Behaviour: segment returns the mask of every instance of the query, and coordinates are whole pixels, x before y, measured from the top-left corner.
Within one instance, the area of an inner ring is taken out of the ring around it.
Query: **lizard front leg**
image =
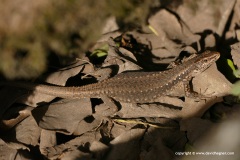
[[[208,97],[203,95],[193,90],[191,86],[190,87],[191,80],[192,82],[192,77],[190,77],[186,78],[184,81],[183,79],[183,84],[184,88],[185,96],[190,98],[199,99],[210,98]]]

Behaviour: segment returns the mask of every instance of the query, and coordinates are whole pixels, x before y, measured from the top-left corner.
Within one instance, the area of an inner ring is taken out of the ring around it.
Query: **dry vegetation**
[[[66,160],[89,159],[127,159],[131,160],[140,159],[152,160],[189,159],[196,160],[204,156],[185,155],[200,152],[219,152],[234,153],[234,155],[217,155],[205,156],[206,159],[239,159],[240,134],[239,121],[240,107],[236,97],[232,97],[232,88],[235,95],[239,94],[239,86],[231,87],[239,75],[235,69],[240,67],[240,36],[239,32],[240,20],[240,0],[202,0],[198,1],[190,0],[151,0],[130,0],[118,1],[104,0],[100,1],[66,0],[42,0],[37,2],[19,0],[13,1],[1,0],[0,13],[0,71],[2,75],[1,79],[30,79],[37,78],[38,82],[64,86],[83,85],[103,80],[120,73],[132,70],[159,71],[166,70],[171,62],[176,61],[180,63],[186,61],[185,57],[195,53],[200,53],[206,50],[213,50],[221,53],[221,57],[215,64],[192,80],[192,86],[194,90],[210,97],[205,99],[196,99],[185,97],[183,88],[176,89],[177,96],[159,98],[159,102],[139,104],[116,102],[119,110],[114,113],[108,112],[111,106],[106,106],[102,100],[94,98],[74,99],[61,99],[57,97],[23,89],[0,84],[0,99],[1,103],[0,116],[0,159],[24,160],[37,159],[61,159]],[[8,123],[24,117],[17,125],[12,126]],[[67,67],[59,68],[68,63]]]

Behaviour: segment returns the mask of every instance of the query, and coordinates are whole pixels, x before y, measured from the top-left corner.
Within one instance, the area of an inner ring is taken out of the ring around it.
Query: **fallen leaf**
[[[112,151],[107,154],[106,160],[115,159],[117,156],[117,159],[121,160],[124,159],[128,159],[130,160],[137,159],[138,156],[140,152],[140,141],[145,131],[145,129],[132,129],[128,131],[115,138],[114,140],[110,142],[111,150]]]
[[[54,103],[36,108],[32,111],[32,114],[39,126],[40,127],[44,129],[55,131],[67,134],[72,134],[76,129],[80,121],[84,119],[86,117],[92,114],[92,110],[90,100],[88,99],[79,99],[75,100],[64,100]]]

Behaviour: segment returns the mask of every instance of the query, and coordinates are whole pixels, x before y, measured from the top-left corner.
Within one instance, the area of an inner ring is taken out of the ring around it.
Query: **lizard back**
[[[139,103],[148,102],[153,102],[156,98],[161,96],[166,95],[179,83],[196,75],[202,72],[206,69],[219,58],[220,54],[217,52],[209,52],[207,51],[202,54],[192,58],[184,63],[166,71],[160,72],[131,72],[123,73],[119,74],[114,77],[97,83],[84,86],[75,89],[73,95],[76,97],[80,97],[83,95],[87,95],[91,97],[101,97],[101,95],[106,95],[115,99],[122,102],[135,102]]]
[[[114,77],[104,80],[100,82],[83,86],[77,87],[72,87],[54,86],[44,85],[15,83],[10,85],[36,91],[42,93],[63,98],[98,98],[104,95],[111,97],[119,101],[124,102],[132,102],[141,103],[152,102],[158,97],[166,95],[180,82],[188,80],[198,74],[202,72],[215,62],[221,55],[217,52],[213,52],[207,51],[195,57],[194,57],[183,63],[173,68],[166,71],[160,72],[131,72],[123,73],[119,74]]]

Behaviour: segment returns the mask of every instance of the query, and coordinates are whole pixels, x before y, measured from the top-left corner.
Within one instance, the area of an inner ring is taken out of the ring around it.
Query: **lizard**
[[[212,65],[220,56],[219,52],[206,51],[201,54],[196,56],[177,66],[171,69],[161,72],[157,71],[153,72],[142,72],[138,71],[121,73],[113,77],[99,82],[78,87],[53,86],[49,85],[38,84],[22,83],[14,83],[6,84],[13,86],[35,91],[46,94],[62,98],[74,99],[79,98],[101,98],[104,96],[114,99],[121,102],[138,103],[154,102],[155,99],[161,96],[168,95],[169,91],[173,89],[178,84],[184,82],[185,95],[189,97],[196,97],[199,95],[195,92],[190,91],[189,81],[198,74],[202,72]]]
[[[167,96],[169,92],[175,88],[179,83],[184,83],[185,96],[190,97],[197,97],[201,95],[196,92],[191,91],[190,87],[189,82],[194,77],[208,68],[220,57],[220,53],[215,51],[206,51],[201,54],[197,55],[182,63],[176,66],[171,69],[164,71],[143,72],[139,71],[121,73],[113,77],[96,83],[84,85],[79,87],[73,87],[55,86],[40,84],[17,83],[7,84],[9,85],[35,91],[46,94],[62,98],[102,98],[104,102],[108,100],[109,104],[113,102],[110,101],[113,99],[120,102],[135,103],[144,103],[155,102],[157,98],[163,96]]]

